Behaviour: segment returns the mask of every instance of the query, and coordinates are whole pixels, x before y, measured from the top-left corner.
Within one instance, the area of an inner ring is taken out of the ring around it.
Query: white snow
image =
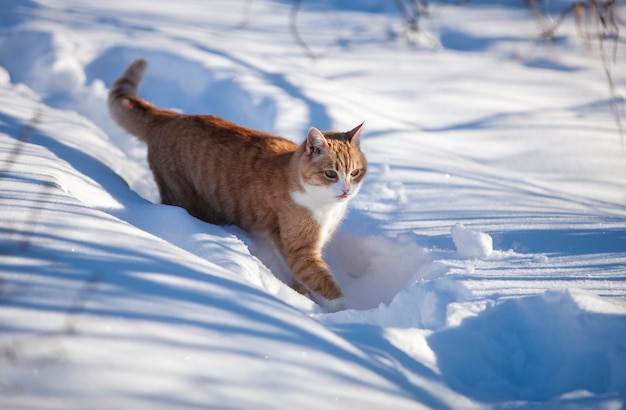
[[[469,258],[485,258],[490,256],[493,252],[493,241],[490,235],[483,232],[479,232],[466,227],[462,223],[458,223],[451,227],[451,235],[458,254],[462,257]]]
[[[294,41],[289,28],[291,1],[176,1],[4,0],[0,17],[0,409],[165,408],[303,409],[336,408],[556,408],[621,409],[626,403],[626,150],[612,111],[611,96],[597,41],[582,41],[571,16],[564,20],[551,46],[538,38],[539,28],[522,2],[430,2],[432,16],[420,20],[422,34],[405,32],[393,1],[304,1],[297,16],[299,35],[320,58],[312,61]],[[349,309],[330,314],[283,283],[285,268],[265,238],[248,235],[237,228],[213,226],[194,219],[182,209],[160,205],[142,144],[124,133],[108,116],[105,97],[113,80],[137,57],[150,62],[140,95],[161,106],[189,113],[210,113],[301,142],[310,127],[346,130],[365,120],[361,145],[369,161],[368,176],[324,255],[346,293]],[[624,123],[624,40],[619,38],[616,61],[611,63],[616,109]],[[554,18],[572,2],[552,0],[548,5]],[[613,53],[613,41],[607,38],[604,49]]]

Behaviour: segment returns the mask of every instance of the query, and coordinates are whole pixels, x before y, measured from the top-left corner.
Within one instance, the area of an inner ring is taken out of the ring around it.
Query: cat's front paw
[[[333,313],[344,310],[347,310],[349,307],[348,301],[346,297],[341,297],[333,300],[329,300],[321,297],[319,297],[318,304],[323,308],[326,313]]]

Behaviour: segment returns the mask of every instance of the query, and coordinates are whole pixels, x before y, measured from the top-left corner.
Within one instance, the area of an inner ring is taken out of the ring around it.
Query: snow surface
[[[431,2],[432,16],[422,21],[423,35],[406,33],[392,1],[305,1],[296,17],[301,38],[322,57],[312,61],[294,41],[288,26],[292,2],[270,1],[2,0],[0,20],[0,409],[134,408],[351,408],[558,408],[621,409],[626,403],[626,153],[612,110],[610,92],[597,42],[583,42],[571,17],[565,20],[551,46],[538,38],[539,28],[521,2],[474,1],[460,5]],[[131,60],[142,57],[150,64],[139,94],[157,104],[189,113],[211,113],[301,142],[309,127],[348,130],[365,119],[362,145],[371,166],[363,187],[325,255],[347,295],[350,309],[330,314],[282,283],[283,267],[267,243],[236,228],[212,226],[192,218],[182,209],[160,205],[141,143],[132,139],[111,121],[106,110],[106,90]],[[611,64],[618,113],[624,118],[624,42],[620,38],[616,62]],[[555,18],[570,2],[550,1]]]

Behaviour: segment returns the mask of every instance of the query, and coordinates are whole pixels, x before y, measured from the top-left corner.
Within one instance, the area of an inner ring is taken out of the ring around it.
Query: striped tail
[[[153,118],[156,107],[144,100],[136,96],[139,85],[147,68],[146,60],[140,59],[133,62],[113,84],[110,90],[108,98],[108,105],[110,114],[115,121],[128,132],[146,142],[148,138],[148,126],[151,119]]]

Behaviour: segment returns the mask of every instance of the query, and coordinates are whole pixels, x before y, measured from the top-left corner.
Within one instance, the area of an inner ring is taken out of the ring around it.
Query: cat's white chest
[[[333,204],[317,210],[311,210],[315,219],[320,225],[321,232],[320,239],[320,245],[323,246],[328,240],[345,214],[347,202],[342,202],[344,203]]]
[[[323,202],[319,201],[317,196],[312,194],[308,190],[304,192],[292,192],[291,196],[296,203],[310,210],[315,220],[320,226],[320,246],[323,246],[330,237],[343,217],[347,207],[347,201],[335,202]]]

